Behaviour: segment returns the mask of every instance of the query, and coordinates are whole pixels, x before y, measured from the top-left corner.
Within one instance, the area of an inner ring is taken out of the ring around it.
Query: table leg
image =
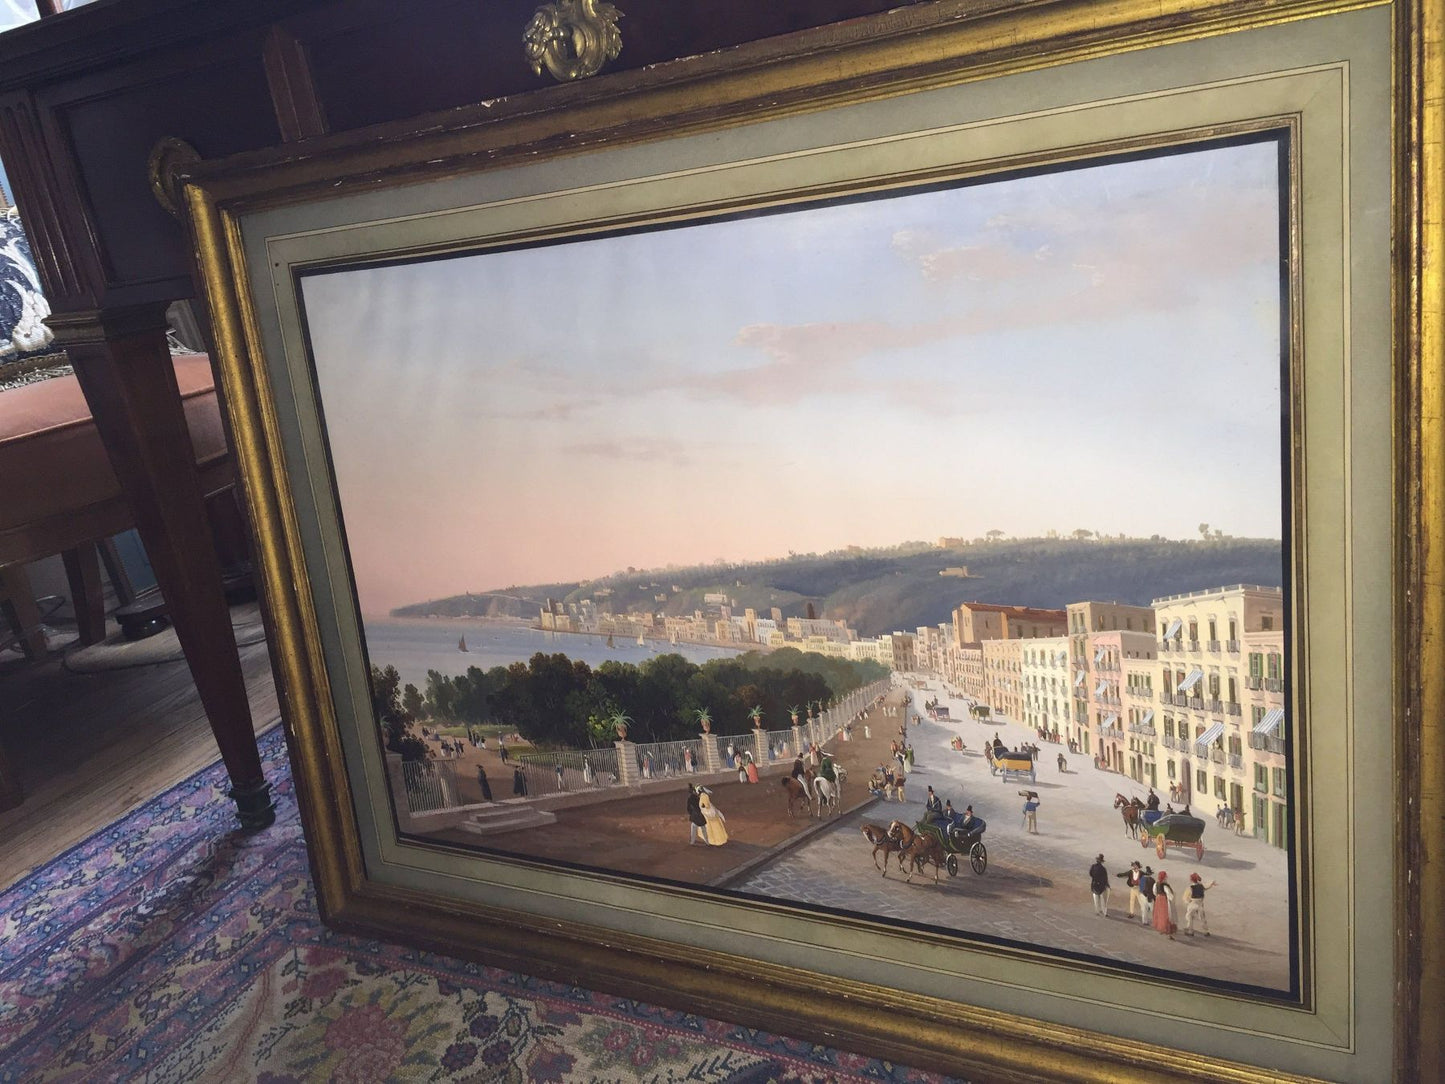
[[[70,589],[81,645],[98,644],[105,639],[104,591],[101,584],[98,551],[95,543],[86,543],[62,553],[62,558]]]
[[[163,304],[95,312],[57,314],[50,319],[59,340],[66,346],[111,462],[129,502],[233,786],[231,792],[243,828],[262,829],[274,821],[274,807],[262,771],[244,681],[222,585],[222,577],[165,336]]]

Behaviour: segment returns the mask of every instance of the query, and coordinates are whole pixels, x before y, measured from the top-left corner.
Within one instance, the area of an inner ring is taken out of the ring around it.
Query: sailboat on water
[[[459,638],[458,649],[461,652],[469,652],[464,636]]]
[[[606,645],[609,648],[615,648],[614,635],[609,634],[607,638]]]
[[[645,647],[645,639],[643,634],[639,633],[637,640],[637,646],[641,647]]]

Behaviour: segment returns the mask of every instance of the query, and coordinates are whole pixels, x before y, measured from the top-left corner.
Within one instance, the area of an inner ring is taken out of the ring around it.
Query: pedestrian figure
[[[1197,873],[1191,873],[1185,914],[1184,931],[1188,936],[1193,936],[1196,925],[1200,927],[1205,936],[1210,936],[1204,907],[1206,890],[1216,887],[1217,882],[1212,881],[1207,886],[1203,884],[1201,876]]]
[[[478,763],[477,770],[478,783],[482,793],[483,800],[487,802],[493,801],[490,785],[483,766]]]
[[[1132,862],[1129,870],[1115,875],[1126,880],[1126,886],[1129,891],[1128,918],[1133,919],[1137,910],[1142,917],[1143,907],[1140,889],[1140,884],[1142,877],[1141,863],[1137,860]]]
[[[1038,834],[1037,825],[1037,812],[1040,802],[1038,794],[1032,791],[1019,792],[1021,796],[1025,797],[1025,802],[1023,808],[1023,820],[1024,826],[1030,834]]]
[[[758,770],[755,762],[751,755],[746,756],[746,764],[744,774],[747,782],[755,784],[759,782]]]
[[[1058,769],[1060,773],[1065,773],[1067,770],[1067,760],[1062,752],[1057,756]]]
[[[905,748],[904,759],[904,766],[907,771],[911,773],[914,767],[914,748],[910,745]]]
[[[691,748],[684,749],[684,768],[687,773],[692,774],[696,772],[695,762]]]
[[[711,802],[711,791],[706,788],[701,788],[699,796],[699,807],[705,819],[707,830],[707,841],[710,845],[719,846],[725,844],[728,840],[725,817]]]
[[[1155,892],[1152,910],[1152,923],[1155,929],[1173,940],[1177,925],[1174,921],[1174,894],[1172,886],[1167,881],[1167,873],[1161,869],[1155,879]]]
[[[1104,856],[1100,853],[1089,870],[1090,882],[1094,906],[1096,913],[1103,917],[1108,917],[1107,903],[1109,890],[1108,872],[1104,864]]]
[[[582,759],[582,768],[584,784],[589,787],[593,785],[595,780],[595,775],[588,757],[584,755]]]
[[[557,789],[560,791],[565,789],[564,769],[561,762],[557,761],[554,766],[555,770]]]
[[[1140,877],[1139,888],[1142,908],[1140,920],[1142,925],[1150,925],[1152,921],[1152,911],[1155,898],[1155,880],[1152,867],[1146,865]]]
[[[1241,807],[1234,810],[1234,826],[1236,835],[1242,836],[1246,835],[1246,816],[1244,808]]]
[[[689,783],[687,801],[686,805],[690,829],[689,844],[694,845],[700,841],[705,844],[708,842],[707,829],[707,821],[703,815],[700,803],[700,789],[694,784]]]
[[[499,739],[499,754],[501,762],[505,765],[509,762],[509,756],[507,748],[504,742]]]
[[[894,795],[896,800],[901,803],[905,800],[905,786],[906,776],[901,772],[894,775]]]
[[[527,782],[525,775],[521,766],[519,765],[514,769],[513,788],[514,795],[522,797],[526,797],[528,793]]]

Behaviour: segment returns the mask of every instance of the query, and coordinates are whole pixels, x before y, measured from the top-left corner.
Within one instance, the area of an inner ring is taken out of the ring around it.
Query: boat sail
[[[459,638],[458,649],[461,652],[469,652],[464,636]]]
[[[641,647],[645,645],[645,639],[643,634],[639,633],[637,640],[637,646]]]
[[[606,645],[609,648],[615,648],[614,636],[609,634],[607,638]]]

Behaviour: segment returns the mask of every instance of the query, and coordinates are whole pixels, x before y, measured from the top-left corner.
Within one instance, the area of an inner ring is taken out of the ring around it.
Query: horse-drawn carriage
[[[987,850],[981,839],[987,827],[983,818],[975,817],[969,822],[966,831],[961,820],[949,824],[940,819],[925,818],[914,825],[914,830],[917,834],[935,839],[946,854],[945,867],[950,877],[958,875],[959,855],[967,855],[970,866],[977,875],[982,875],[987,867]]]
[[[975,720],[980,722],[986,720],[990,717],[990,708],[987,704],[975,703],[970,706],[968,710],[970,716]]]
[[[1001,775],[1004,782],[1025,780],[1032,782],[1036,781],[1036,770],[1032,753],[1027,750],[996,750],[991,746],[985,745],[985,754],[989,762],[990,774]]]
[[[1196,860],[1202,860],[1205,849],[1201,839],[1206,823],[1201,819],[1185,813],[1160,813],[1152,810],[1141,813],[1139,827],[1141,846],[1148,847],[1152,841],[1157,857],[1164,858],[1168,847],[1189,848],[1195,852]]]

